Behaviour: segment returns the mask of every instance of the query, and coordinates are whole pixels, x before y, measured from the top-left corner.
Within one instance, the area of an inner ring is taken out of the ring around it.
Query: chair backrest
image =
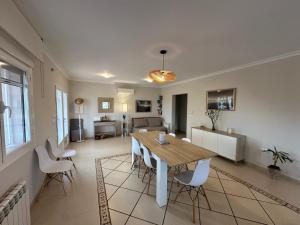
[[[141,149],[139,142],[135,139],[137,138],[132,137],[132,152],[134,152],[134,154],[141,156],[142,154],[140,150],[140,147]]]
[[[36,147],[35,150],[38,156],[39,162],[39,166],[41,171],[45,173],[47,173],[47,169],[52,162],[53,164],[53,160],[50,158],[46,148],[45,147],[40,145],[41,146]]]
[[[207,159],[205,160],[200,160],[198,161],[192,178],[189,185],[197,187],[205,183],[208,177],[210,168],[210,163],[211,159]]]
[[[147,147],[142,144],[141,145],[142,150],[143,148],[144,157],[144,161],[147,167],[152,168],[153,168],[151,160],[151,156],[149,151]]]
[[[174,133],[171,133],[167,134],[175,138],[176,136],[176,134]]]
[[[143,128],[141,129],[140,129],[137,131],[141,133],[148,132],[148,130]]]
[[[47,139],[50,145],[50,150],[53,156],[57,158],[61,157],[62,152],[57,145],[53,138],[49,138]]]
[[[182,140],[187,142],[190,143],[191,143],[191,139],[187,138],[182,138]]]

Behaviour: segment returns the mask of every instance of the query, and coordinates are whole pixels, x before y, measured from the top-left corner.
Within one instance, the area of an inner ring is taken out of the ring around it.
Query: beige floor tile
[[[248,219],[257,222],[263,223],[272,224],[268,216],[260,205],[256,200],[249,199],[233,196],[228,196],[229,201],[234,213],[237,217]]]
[[[116,171],[111,172],[109,175],[106,176],[104,180],[105,180],[105,183],[111,184],[119,186],[126,180],[129,175],[130,174],[122,172]]]
[[[218,178],[208,177],[208,178],[205,184],[203,185],[205,189],[214,191],[223,192],[224,192],[220,182]]]
[[[108,169],[104,168],[102,168],[103,177],[107,176],[107,175],[113,171],[113,170]]]
[[[132,214],[133,216],[152,222],[152,223],[161,224],[162,222],[165,210],[165,207],[161,207],[161,208],[158,206],[154,197],[143,194],[135,208]]]
[[[211,177],[218,178],[218,176],[216,170],[212,169],[213,168],[210,168],[209,175]]]
[[[208,200],[212,210],[220,212],[227,214],[232,215],[232,212],[230,206],[226,197],[225,194],[217,192],[207,190],[206,193]]]
[[[178,202],[176,204],[170,203],[168,206],[168,208],[166,214],[164,225],[194,225],[193,221],[192,220],[193,211],[192,206],[183,204]],[[199,212],[197,208],[195,210],[195,214],[196,224],[199,224]]]
[[[255,195],[255,196],[258,200],[271,203],[276,204],[280,204],[278,203],[264,195],[260,193],[253,190],[250,191]]]
[[[102,166],[103,168],[110,169],[114,169],[119,166],[122,162],[117,160],[110,159],[106,161]]]
[[[139,198],[141,194],[137,192],[121,188],[110,198],[109,202],[109,207],[118,211],[126,213],[126,214],[130,214],[135,205]]]
[[[126,162],[122,162],[122,164],[118,166],[115,170],[116,170],[124,172],[131,173],[132,169],[131,171],[131,163]]]
[[[106,193],[107,197],[108,200],[112,195],[118,188],[118,187],[113,185],[107,184],[105,184]]]
[[[247,220],[238,218],[236,218],[238,225],[261,225],[261,223],[257,223],[252,221]]]
[[[224,214],[211,211],[210,210],[200,209],[200,215],[201,225],[232,225],[236,224],[235,220],[233,216],[226,215]]]
[[[220,172],[217,172],[220,179],[225,179],[234,181],[233,180],[233,179],[227,176]]]
[[[225,192],[231,194],[236,195],[253,199],[255,199],[255,198],[247,186],[244,185],[235,181],[225,180],[221,179],[221,181],[225,190]]]
[[[293,211],[288,209],[288,208],[283,206],[269,203],[261,202],[261,203],[263,207],[271,218],[275,223],[275,224],[286,225],[299,225],[300,223],[300,215]]]
[[[131,174],[133,175],[130,175],[122,185],[122,187],[137,191],[142,192],[143,192],[144,189],[146,185],[147,184],[143,183],[141,178],[139,178],[137,177],[139,176]]]
[[[177,202],[176,204],[169,204],[168,207],[165,218],[164,225],[194,225],[194,223],[192,221],[192,207],[188,205],[182,204]],[[196,208],[195,213],[196,224],[199,224],[199,217],[198,208],[197,210]]]
[[[138,219],[133,217],[130,217],[126,224],[127,225],[153,225],[153,223],[150,223],[143,220]]]
[[[113,157],[112,159],[123,161],[128,158],[128,155],[122,155],[124,156]]]
[[[178,197],[176,201],[177,203],[177,201],[181,203],[187,204],[192,206],[192,201],[190,197],[186,191],[183,191]],[[203,195],[202,196],[199,192],[199,207],[208,209],[208,205],[206,200]],[[174,200],[176,196],[177,192],[172,192],[170,196],[170,204],[174,204]],[[195,196],[195,192],[193,192],[192,194],[193,198]],[[197,207],[198,206],[197,199],[195,203]]]
[[[99,212],[97,207],[95,210],[80,214],[77,214],[73,216],[70,218],[63,220],[66,221],[62,224],[67,225],[79,225],[86,224],[93,225],[97,225],[100,223]]]
[[[112,225],[124,225],[127,219],[128,219],[128,215],[123,214],[119,212],[113,211],[115,210],[110,210],[110,214]],[[87,225],[89,225],[88,223]]]

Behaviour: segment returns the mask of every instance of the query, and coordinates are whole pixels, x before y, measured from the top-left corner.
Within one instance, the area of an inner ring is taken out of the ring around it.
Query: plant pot
[[[269,165],[268,168],[269,174],[270,174],[272,179],[276,178],[280,173],[281,171],[280,167],[279,167],[275,165]]]

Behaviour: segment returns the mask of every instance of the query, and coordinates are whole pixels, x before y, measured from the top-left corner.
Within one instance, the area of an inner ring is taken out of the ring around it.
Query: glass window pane
[[[67,93],[63,92],[63,105],[64,121],[64,136],[65,138],[68,134],[68,100]]]
[[[56,100],[57,118],[57,126],[58,144],[60,144],[63,140],[63,114],[62,91],[58,90],[56,90]]]
[[[22,77],[24,73],[25,72],[15,67],[5,63],[1,66],[1,68],[0,72],[1,78],[5,78],[5,79],[13,81],[18,83],[22,83]]]
[[[1,84],[2,92],[2,96],[4,105],[11,107],[11,116],[9,110],[5,110],[3,117],[4,121],[5,147],[7,148],[15,146],[24,143],[25,140],[24,135],[24,121],[23,106],[23,102],[22,97],[23,99],[22,87],[19,87],[8,84],[3,83]],[[9,149],[6,150],[9,151]]]

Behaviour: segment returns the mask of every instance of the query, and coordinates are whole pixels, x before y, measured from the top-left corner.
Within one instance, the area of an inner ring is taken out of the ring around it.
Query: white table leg
[[[155,159],[156,159],[157,163],[157,167],[156,184],[156,200],[160,208],[166,205],[167,203],[167,181],[168,171],[167,162],[163,160],[162,160],[154,154],[152,154]]]

